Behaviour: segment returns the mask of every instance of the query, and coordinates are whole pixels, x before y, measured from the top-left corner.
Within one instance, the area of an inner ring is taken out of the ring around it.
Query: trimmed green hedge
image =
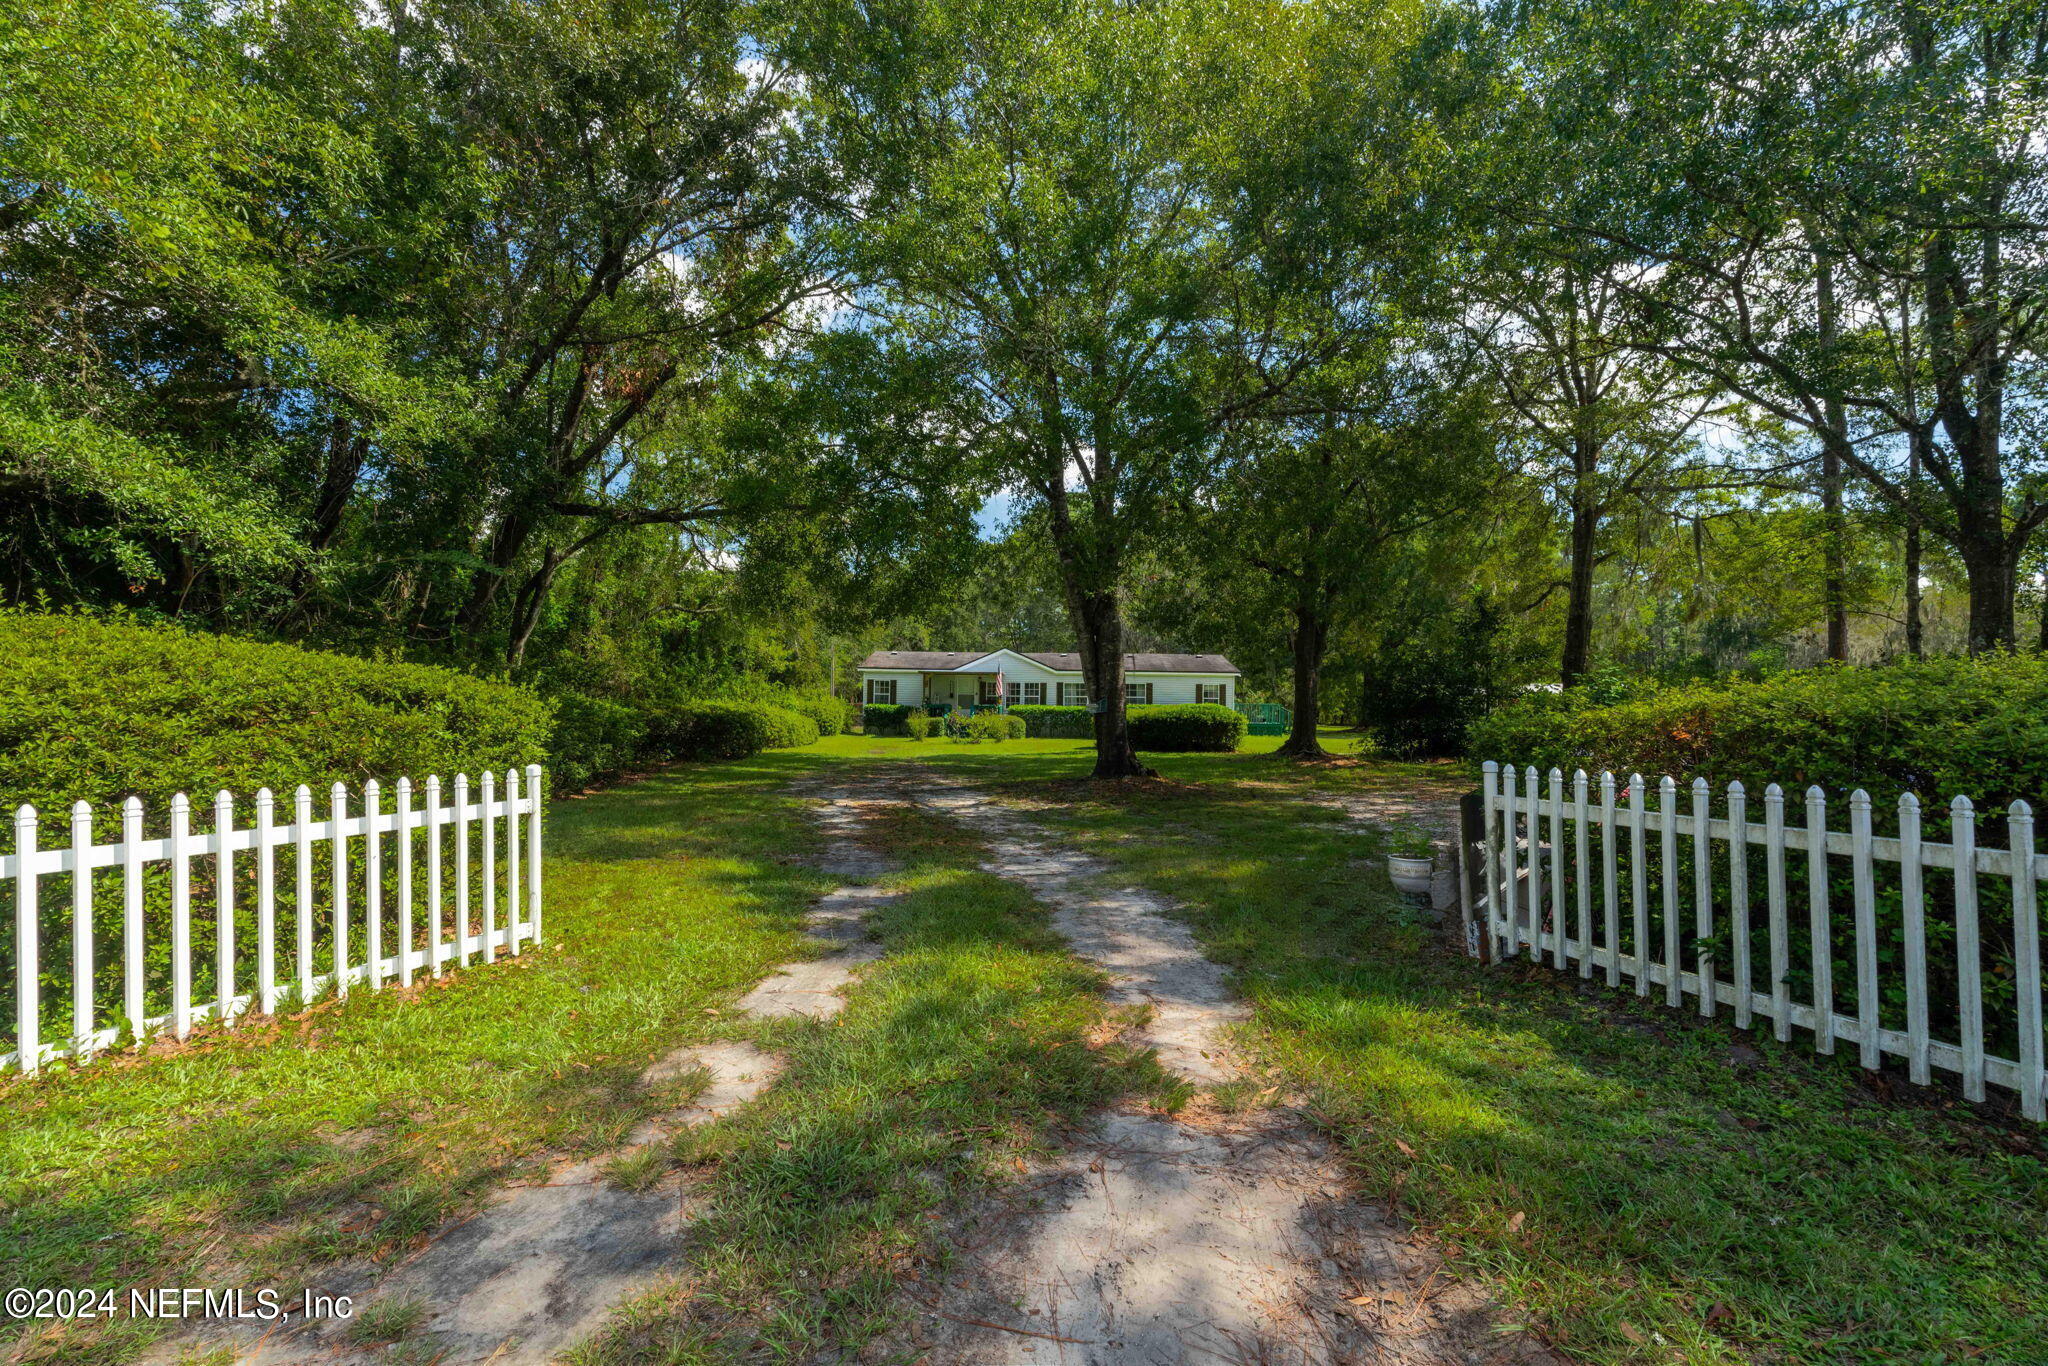
[[[1249,725],[1246,717],[1231,708],[1215,704],[1190,704],[1131,707],[1129,723],[1132,746],[1139,751],[1164,752],[1233,752],[1239,747]]]
[[[822,736],[838,735],[847,728],[847,703],[828,693],[792,693],[780,704],[811,719]]]
[[[551,706],[529,689],[430,666],[378,661],[189,631],[128,617],[0,610],[0,801],[9,809],[25,801],[53,813],[80,799],[102,805],[136,795],[155,805],[180,790],[203,802],[224,787],[245,800],[260,786],[286,795],[298,786],[470,773],[550,761]]]
[[[793,748],[813,744],[820,738],[817,724],[809,717],[783,707],[754,702],[707,702],[688,703],[674,709],[664,721],[665,745],[671,757],[682,759],[745,759],[766,749]]]
[[[647,717],[638,709],[613,701],[577,693],[555,693],[555,726],[549,749],[549,776],[556,793],[575,792],[616,777],[644,756],[650,728]]]
[[[1753,791],[1775,781],[1791,792],[1815,783],[1834,794],[1864,787],[1880,804],[1909,790],[1932,802],[1968,794],[1981,810],[2022,798],[2038,806],[2048,794],[2048,659],[2020,654],[1908,661],[1872,668],[1827,667],[1754,682],[1729,682],[1671,688],[1600,706],[1578,693],[1534,695],[1499,710],[1472,726],[1467,742],[1472,759],[1564,769],[1706,778],[1716,785],[1739,779]]]
[[[1009,708],[1008,715],[1024,720],[1028,738],[1092,739],[1094,735],[1093,717],[1086,707],[1070,706],[1019,705]]]
[[[906,704],[886,705],[869,705],[862,707],[862,726],[864,733],[873,736],[909,736],[908,719],[914,712],[922,715],[923,710]]]

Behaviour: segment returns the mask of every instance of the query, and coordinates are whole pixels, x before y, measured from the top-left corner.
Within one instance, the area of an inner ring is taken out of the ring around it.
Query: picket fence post
[[[74,803],[71,814],[73,943],[72,1046],[75,1055],[82,1056],[89,1050],[95,1032],[92,993],[93,961],[93,879],[88,863],[93,843],[92,833],[93,821],[91,805],[81,800]]]
[[[18,1068],[29,1075],[37,1071],[40,1060],[39,1000],[39,920],[34,857],[38,849],[37,814],[32,805],[22,804],[15,812],[16,937],[16,1027]]]

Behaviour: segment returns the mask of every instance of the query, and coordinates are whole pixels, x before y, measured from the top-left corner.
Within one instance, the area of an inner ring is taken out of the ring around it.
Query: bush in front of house
[[[1773,781],[1794,793],[1813,783],[1835,795],[1863,787],[1882,807],[1907,790],[1943,804],[1955,794],[1970,796],[1980,811],[2021,799],[2038,804],[2048,795],[2048,658],[1995,653],[1975,658],[1929,658],[1869,667],[1828,666],[1755,681],[1730,681],[1663,688],[1602,705],[1583,691],[1529,695],[1474,724],[1467,740],[1470,758],[1561,770],[1706,778],[1716,787],[1738,779],[1754,794]]]
[[[1020,705],[1009,708],[1008,714],[1024,723],[1026,736],[1030,738],[1065,739],[1092,739],[1094,735],[1093,716],[1085,706]]]
[[[702,701],[684,704],[674,709],[665,720],[665,748],[671,758],[699,760],[748,758],[766,749],[796,748],[814,743],[820,738],[817,724],[807,716],[783,707],[757,702]]]
[[[549,749],[549,776],[556,793],[580,791],[593,784],[613,779],[643,757],[649,734],[648,718],[638,709],[613,701],[572,692],[555,693],[555,726]]]
[[[942,720],[920,709],[911,709],[908,715],[903,718],[904,732],[911,740],[922,741],[928,738],[943,725]]]
[[[499,770],[550,761],[551,705],[530,689],[433,666],[383,661],[203,633],[121,614],[96,615],[0,609],[0,801],[8,809],[25,802],[54,813],[81,799],[103,806],[137,794],[153,808],[180,790],[203,803],[225,788],[244,801],[266,785],[286,800],[296,787],[397,779]]]
[[[1028,733],[1022,720],[995,710],[983,710],[962,718],[956,725],[949,720],[948,731],[963,742],[974,743],[986,741],[999,743],[1009,738],[1022,738]]]
[[[810,718],[816,725],[821,736],[840,735],[847,727],[847,703],[828,692],[789,693],[782,705]]]
[[[923,709],[904,704],[881,705],[869,704],[862,708],[862,730],[869,736],[904,736],[910,733],[907,726],[908,719],[914,714],[923,715]]]
[[[1231,708],[1215,704],[1135,706],[1129,710],[1129,726],[1132,745],[1136,750],[1156,752],[1231,752],[1237,749],[1247,731],[1248,718]]]

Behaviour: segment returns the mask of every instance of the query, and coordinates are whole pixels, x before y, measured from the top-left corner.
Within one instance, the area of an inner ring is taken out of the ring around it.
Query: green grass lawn
[[[323,1259],[397,1251],[549,1152],[602,1152],[670,1099],[634,1084],[650,1057],[728,1027],[704,1010],[749,988],[771,965],[806,953],[797,926],[824,881],[797,861],[812,848],[812,828],[782,789],[796,760],[780,754],[756,762],[680,769],[597,797],[552,806],[548,834],[548,945],[515,961],[452,972],[437,985],[352,994],[281,1021],[200,1034],[191,1046],[140,1060],[116,1058],[0,1088],[0,1278],[8,1286],[286,1285]],[[78,1362],[125,1361],[148,1329],[125,1319],[24,1336],[18,1360]]]
[[[1298,767],[1258,756],[1175,756],[1159,764],[1176,786],[1125,785],[1098,798],[1064,779],[1085,768],[1086,756],[1020,748],[1015,756],[949,753],[926,744],[930,761],[1021,782],[1009,792],[1134,881],[1181,899],[1209,952],[1240,969],[1239,985],[1258,1012],[1249,1037],[1257,1057],[1343,1145],[1366,1184],[1442,1234],[1460,1270],[1490,1279],[1571,1354],[1592,1362],[2042,1363],[2048,1348],[2048,1175],[2039,1135],[1989,1127],[1962,1110],[1885,1103],[1864,1087],[1847,1058],[1830,1059],[1559,977],[1546,968],[1488,969],[1441,951],[1420,916],[1390,894],[1375,836],[1327,809],[1272,798],[1276,792],[1356,789],[1444,774],[1431,766]],[[887,757],[923,757],[900,744]]]
[[[883,883],[906,894],[870,917],[887,953],[851,987],[844,1012],[828,1022],[792,1020],[760,1027],[761,1043],[785,1052],[790,1066],[774,1089],[716,1126],[679,1135],[670,1160],[699,1173],[707,1202],[695,1231],[689,1273],[624,1310],[609,1333],[574,1356],[577,1366],[842,1359],[904,1321],[900,1290],[944,1268],[943,1213],[1011,1179],[1065,1127],[1122,1094],[1164,1099],[1175,1092],[1149,1056],[1100,1041],[1107,1012],[1097,973],[1068,954],[1042,906],[1014,885],[974,870],[978,845],[958,827],[932,815],[903,810],[877,822],[870,842],[903,862]]]
[[[690,1173],[705,1202],[687,1273],[630,1308],[581,1358],[588,1365],[784,1360],[853,1349],[891,1326],[892,1286],[942,1252],[943,1217],[1075,1118],[1121,1092],[1167,1099],[1155,1068],[1107,1047],[1094,976],[1063,950],[1028,894],[974,870],[972,835],[911,812],[881,824],[907,896],[876,918],[889,953],[853,990],[836,1024],[739,1022],[715,1010],[806,947],[797,928],[826,880],[804,867],[816,837],[786,783],[819,772],[858,783],[864,766],[930,764],[989,784],[1138,882],[1175,896],[1258,1012],[1246,1038],[1261,1068],[1336,1136],[1369,1189],[1440,1232],[1459,1272],[1489,1279],[1571,1354],[1589,1362],[2041,1362],[2048,1357],[2048,1177],[2038,1133],[2001,1131],[1961,1110],[1880,1101],[1851,1066],[1531,969],[1489,970],[1448,954],[1384,882],[1376,836],[1306,797],[1459,779],[1443,765],[1296,765],[1264,753],[1159,757],[1168,784],[1089,785],[1086,742],[923,743],[844,736],[744,763],[682,768],[550,811],[549,946],[515,963],[454,973],[440,985],[321,1004],[291,1020],[204,1035],[195,1046],[0,1086],[0,1257],[9,1285],[290,1284],[330,1257],[394,1254],[549,1153],[603,1152],[673,1098],[635,1085],[648,1058],[695,1040],[738,1033],[785,1052],[790,1070],[761,1100],[658,1157]],[[21,1339],[19,1360],[125,1361],[138,1331],[124,1321]]]

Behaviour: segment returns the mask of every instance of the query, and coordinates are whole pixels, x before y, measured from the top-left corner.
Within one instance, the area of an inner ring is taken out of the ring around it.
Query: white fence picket
[[[146,1013],[144,967],[144,894],[142,845],[144,825],[144,808],[139,798],[131,796],[123,803],[123,834],[120,852],[123,870],[123,956],[124,1013],[129,1037],[139,1040],[145,1032]]]
[[[1678,817],[1677,785],[1671,776],[1665,774],[1659,783],[1659,821],[1662,885],[1664,958],[1667,1005],[1675,1009],[1682,1004],[1680,929],[1680,907],[1677,887],[1678,871],[1677,845]]]
[[[314,904],[312,795],[309,786],[301,784],[296,790],[294,839],[296,859],[296,961],[300,1005],[308,1003],[314,994]]]
[[[347,797],[345,785],[336,781],[330,791],[330,815],[329,830],[332,852],[331,884],[332,942],[332,979],[337,995],[347,997],[349,983],[347,853]]]
[[[31,1073],[58,1057],[82,1064],[114,1044],[166,1030],[182,1039],[202,1020],[230,1023],[245,1011],[273,1014],[280,1004],[277,925],[278,848],[294,850],[296,999],[303,1003],[327,987],[344,994],[352,983],[410,982],[418,969],[442,970],[450,953],[441,918],[444,826],[455,825],[459,898],[466,906],[468,881],[466,826],[474,818],[487,822],[483,839],[484,921],[473,935],[465,922],[455,927],[458,954],[481,950],[486,960],[543,941],[542,768],[506,771],[503,793],[487,784],[471,804],[466,775],[456,775],[457,803],[443,806],[438,776],[427,779],[425,807],[415,808],[411,781],[399,780],[396,809],[385,809],[377,780],[364,783],[362,813],[350,816],[346,786],[333,785],[327,820],[315,821],[312,790],[302,785],[295,792],[292,824],[280,827],[271,790],[257,791],[252,826],[236,828],[234,794],[221,790],[212,801],[212,829],[195,833],[189,796],[172,797],[164,838],[145,837],[145,807],[137,797],[123,801],[120,837],[107,845],[94,843],[94,810],[82,801],[70,807],[66,844],[47,850],[39,846],[40,817],[31,805],[14,811],[12,855],[0,855],[0,882],[14,881],[14,1051],[0,1055],[0,1065]],[[119,1000],[96,1000],[95,873],[118,868],[122,882]],[[167,1009],[152,1016],[145,873],[164,865],[169,903]],[[203,1000],[194,999],[193,861],[212,879],[213,983]],[[50,958],[47,935],[70,935],[68,1030],[58,1023],[64,1007],[53,999],[47,1023],[41,973]],[[331,848],[332,867],[328,971],[317,972],[315,849]],[[425,829],[429,934],[416,934],[413,831]],[[362,955],[352,952],[350,841],[361,835]],[[505,822],[505,922],[495,924],[496,823]],[[256,931],[253,950],[237,933],[239,883],[251,884]],[[70,875],[68,902],[45,918],[47,878]],[[394,926],[384,924],[383,886],[389,870],[398,894]],[[384,837],[393,835],[399,867],[386,870]],[[244,851],[253,853],[253,867],[237,864]]]
[[[1641,773],[1631,774],[1628,788],[1632,864],[1631,877],[1635,992],[1640,997],[1648,997],[1650,984],[1647,968],[1649,960],[1649,916],[1647,884],[1645,785]]]
[[[1785,859],[1784,795],[1781,786],[1772,782],[1765,790],[1768,923],[1770,941],[1771,1007],[1775,1037],[1781,1042],[1789,1041],[1791,1034],[1790,994],[1789,921]]]
[[[257,820],[257,859],[256,884],[258,899],[258,955],[257,1008],[261,1014],[270,1015],[276,1010],[275,853],[277,838],[274,820],[274,796],[268,787],[258,789],[256,796]]]
[[[1694,871],[1696,976],[1701,984],[1715,981],[1716,965],[1711,945],[1714,932],[1709,802],[1709,787],[1704,779],[1696,778],[1691,787]],[[1716,992],[1704,989],[1697,992],[1699,1012],[1704,1017],[1711,1018],[1715,1012]],[[1678,981],[1678,974],[1674,967],[1673,980]]]
[[[469,916],[468,831],[470,809],[467,774],[457,774],[454,785],[454,821],[455,839],[454,858],[455,880],[454,939],[459,966],[467,968],[470,960]]]
[[[1577,769],[1573,779],[1574,863],[1577,921],[1580,948],[1579,969],[1582,978],[1590,978],[1593,966],[1591,912],[1591,898],[1588,808],[1588,776],[1583,769]]]
[[[1965,1095],[1970,1100],[1984,1100],[1986,1064],[1983,1033],[1980,928],[1979,924],[1975,853],[1975,821],[1973,805],[1967,797],[1959,795],[1951,802],[1951,840],[1955,855],[1955,884],[1959,1030],[1962,1055],[1962,1072]]]
[[[35,855],[38,851],[37,815],[33,807],[25,804],[16,809],[14,825],[16,853],[16,1011],[17,1057],[24,1072],[34,1073],[40,1060],[39,909]]]
[[[71,819],[73,955],[72,1027],[71,1048],[82,1055],[87,1051],[95,1033],[92,989],[93,967],[93,881],[89,855],[92,845],[92,813],[89,803],[79,801],[73,804]]]
[[[1604,960],[1607,984],[1610,988],[1618,988],[1621,980],[1620,946],[1620,914],[1618,894],[1618,863],[1615,778],[1611,773],[1603,772],[1600,779],[1601,798],[1600,817],[1602,832],[1602,887],[1605,946]]]
[[[1806,796],[1806,826],[1803,835],[1808,861],[1809,947],[1817,1052],[1833,1054],[1836,1034],[1833,1009],[1832,954],[1826,838],[1826,797],[1821,787],[1809,786]]]
[[[530,943],[541,943],[542,925],[542,768],[536,762],[526,766],[528,807],[527,816],[527,938]]]
[[[1497,900],[1499,906],[1497,936],[1499,946],[1495,959],[1504,960],[1513,956],[1516,948],[1514,930],[1519,913],[1517,906],[1518,886],[1517,855],[1518,851],[1517,808],[1515,799],[1516,775],[1512,764],[1502,768],[1502,813],[1504,820],[1503,851],[1504,867]]]
[[[442,975],[446,956],[443,915],[442,848],[442,830],[447,818],[441,799],[442,793],[438,775],[429,777],[426,783],[428,900],[430,923],[430,964],[432,975],[437,978]]]
[[[2048,1058],[2038,883],[2048,875],[2048,858],[2036,853],[2033,811],[2025,801],[2010,805],[2006,847],[1980,847],[1972,801],[1960,795],[1950,803],[1950,843],[1927,842],[1917,797],[1900,798],[1896,838],[1876,835],[1869,793],[1859,789],[1847,797],[1847,832],[1828,830],[1828,795],[1815,785],[1804,793],[1804,823],[1788,830],[1782,787],[1765,787],[1762,824],[1752,823],[1744,786],[1731,782],[1725,793],[1725,819],[1713,816],[1713,793],[1703,779],[1692,779],[1690,808],[1681,807],[1674,778],[1661,777],[1654,810],[1641,774],[1630,774],[1617,811],[1615,775],[1599,774],[1600,805],[1590,806],[1592,778],[1579,771],[1566,791],[1561,769],[1550,769],[1547,790],[1536,768],[1488,763],[1482,788],[1487,932],[1502,959],[1526,945],[1530,959],[1587,977],[1603,967],[1610,987],[1628,983],[1644,997],[1660,982],[1668,1005],[1680,1008],[1688,991],[1704,1017],[1729,1004],[1738,1027],[1753,1028],[1758,1012],[1770,1017],[1777,1038],[1789,1041],[1795,1026],[1811,1033],[1816,1052],[1833,1052],[1838,1038],[1856,1044],[1860,1065],[1875,1069],[1887,1055],[1904,1059],[1915,1082],[1926,1083],[1936,1068],[1959,1075],[1965,1096],[1981,1101],[1992,1083],[2017,1091],[2022,1114],[2048,1120]],[[1986,1034],[1981,880],[2005,877],[2013,906],[2011,982],[2017,998],[2011,1025],[2001,1024],[2000,1049],[2016,1034],[2016,1058],[1995,1055]],[[1954,1043],[1933,1035],[1924,869],[1933,867],[1953,873],[1956,1012]],[[1848,859],[1855,1001],[1851,1015],[1836,1010],[1831,858]],[[1787,848],[1806,856],[1805,979],[1795,1000]],[[1877,872],[1897,867],[1904,963],[1885,962]],[[1769,983],[1757,989],[1750,857],[1762,848]],[[1630,842],[1631,941],[1624,952],[1617,865],[1623,829]],[[1603,935],[1593,926],[1591,834],[1600,830]],[[1715,885],[1716,839],[1727,843],[1727,932],[1722,934]],[[1653,927],[1649,834],[1656,831],[1661,921]],[[1903,980],[1904,1029],[1887,1027],[1885,1002]],[[1693,860],[1690,917],[1680,883],[1681,851]],[[1577,910],[1576,935],[1566,915]]]
[[[493,961],[497,947],[496,902],[497,875],[496,866],[496,824],[493,816],[494,794],[494,773],[486,769],[481,778],[480,810],[483,822],[481,871],[483,900],[482,955],[486,963]]]
[[[1747,818],[1746,792],[1741,782],[1730,783],[1727,794],[1728,821],[1730,829],[1730,895],[1733,985],[1735,989],[1734,1018],[1736,1026],[1747,1030],[1753,1027],[1753,976],[1751,955],[1750,900],[1748,887],[1749,845],[1755,837]]]
[[[381,787],[374,778],[364,783],[365,833],[364,837],[365,897],[365,940],[367,983],[373,991],[382,987],[382,926]]]
[[[518,809],[519,789],[519,775],[517,769],[508,769],[505,776],[505,805],[507,913],[507,948],[514,956],[520,953],[521,869],[519,853],[520,836],[518,819],[513,813]]]
[[[182,792],[173,797],[171,805],[172,985],[172,1025],[174,1037],[182,1041],[189,1033],[191,1020],[189,798]]]
[[[2017,994],[2018,1056],[2023,1115],[2032,1120],[2048,1119],[2048,1100],[2044,1100],[2043,1053],[2043,1011],[2037,889],[2033,876],[2016,876],[2013,882],[2015,981]],[[2010,865],[2014,870],[2031,870],[2034,866],[2034,824],[2030,805],[2016,800],[2009,808],[2009,837]]]
[[[397,930],[400,949],[397,959],[401,987],[411,987],[413,979],[413,878],[412,833],[414,822],[412,807],[412,789],[409,777],[401,777],[397,783],[398,887],[399,900]]]
[[[215,1013],[224,1022],[232,1015],[234,1000],[234,880],[230,838],[233,827],[232,795],[223,789],[216,796],[214,807],[214,830],[211,840],[215,855],[216,909],[216,990]]]
[[[1915,795],[1907,792],[1899,800],[1901,887],[1905,941],[1909,1076],[1915,1084],[1926,1085],[1931,1081],[1927,951],[1922,864],[1920,803]]]

